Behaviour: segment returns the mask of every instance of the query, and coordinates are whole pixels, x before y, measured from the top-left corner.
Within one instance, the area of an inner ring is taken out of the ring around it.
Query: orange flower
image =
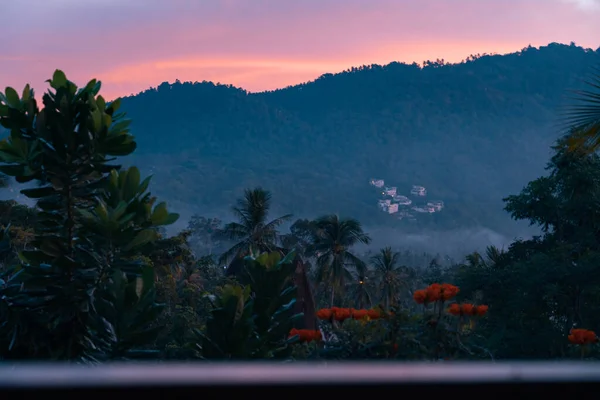
[[[290,332],[289,337],[299,336],[300,342],[304,342],[319,341],[323,338],[322,337],[321,331],[317,330],[300,329],[292,329]]]
[[[469,303],[459,304],[455,303],[451,304],[448,310],[449,313],[456,316],[481,316],[485,315],[489,307],[485,305],[475,306]]]
[[[322,309],[317,311],[317,318],[321,320],[329,320],[332,318],[333,314],[333,313],[331,309]]]
[[[594,331],[589,330],[585,329],[571,329],[568,339],[571,343],[579,345],[585,345],[598,342],[598,339]]]
[[[424,304],[428,302],[427,290],[421,289],[423,290],[416,290],[413,295],[413,298],[417,304]]]
[[[455,297],[460,291],[460,289],[456,286],[449,284],[445,283],[441,285],[440,298],[440,300],[446,301],[451,299]]]
[[[484,316],[487,312],[489,307],[486,305],[481,305],[477,306],[475,311],[478,316]]]
[[[476,311],[476,309],[472,304],[466,303],[461,305],[461,308],[463,315],[468,315],[470,316],[475,315]]]
[[[441,299],[442,293],[442,285],[438,284],[439,283],[435,283],[426,288],[427,297],[428,301],[437,301]]]
[[[333,314],[334,319],[341,322],[349,318],[351,318],[351,314],[349,309],[345,308],[332,307],[331,310]]]
[[[450,284],[444,283],[445,284],[434,283],[429,286],[425,289],[415,291],[413,298],[418,304],[425,304],[430,302],[441,301],[446,301],[451,299],[455,297],[460,291],[458,287]]]
[[[448,312],[453,315],[457,316],[461,315],[461,307],[459,304],[455,303],[453,305],[452,303],[448,309]]]
[[[365,318],[368,314],[367,315],[367,310],[362,309],[360,310],[354,310],[354,312],[352,314],[353,318],[357,320],[360,320]]]

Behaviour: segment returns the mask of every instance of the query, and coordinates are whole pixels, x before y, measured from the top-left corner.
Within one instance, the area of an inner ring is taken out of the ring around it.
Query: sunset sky
[[[29,82],[40,92],[55,68],[63,69],[71,80],[81,85],[93,77],[103,80],[103,94],[109,98],[136,93],[165,81],[212,81],[231,84],[253,91],[272,89],[313,79],[326,72],[338,72],[352,66],[395,61],[420,62],[429,59],[443,58],[449,61],[459,61],[470,54],[489,52],[503,53],[516,51],[528,45],[540,46],[553,42],[571,43],[597,49],[600,45],[600,0],[26,0],[0,0],[0,13],[3,17],[0,46],[0,87],[11,86],[19,88]]]

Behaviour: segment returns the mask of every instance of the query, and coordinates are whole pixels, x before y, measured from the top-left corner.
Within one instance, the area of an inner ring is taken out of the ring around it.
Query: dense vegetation
[[[246,187],[262,186],[274,195],[274,212],[312,219],[330,212],[358,218],[370,229],[386,226],[399,227],[400,232],[421,229],[447,230],[483,226],[512,237],[520,235],[522,230],[502,210],[501,197],[517,191],[530,180],[541,174],[550,154],[548,150],[558,134],[557,112],[567,103],[570,89],[581,88],[592,66],[600,64],[600,52],[567,45],[552,44],[539,49],[530,47],[514,54],[474,56],[460,64],[447,64],[440,61],[427,63],[423,66],[396,63],[358,67],[338,74],[326,74],[315,81],[267,93],[250,93],[238,88],[210,83],[168,83],[124,99],[122,107],[133,120],[131,128],[140,146],[131,159],[125,160],[154,175],[155,192],[188,217],[194,212],[226,219],[230,207]],[[377,211],[377,193],[366,184],[370,178],[382,178],[406,195],[412,184],[426,185],[430,198],[446,201],[446,209],[410,224]]]
[[[288,233],[279,230],[290,214],[270,220],[271,193],[261,188],[246,189],[232,210],[235,221],[224,225],[218,220],[194,216],[187,230],[166,238],[163,228],[179,218],[148,192],[150,179],[142,179],[136,167],[123,168],[110,162],[133,153],[137,145],[117,99],[109,104],[99,95],[100,83],[94,80],[79,89],[60,71],[55,72],[40,109],[28,85],[20,95],[10,87],[0,97],[0,122],[11,134],[0,143],[0,172],[14,178],[18,184],[37,183],[20,192],[37,203],[32,209],[9,201],[1,203],[0,357],[4,360],[48,359],[87,362],[143,358],[162,359],[403,359],[413,360],[598,358],[596,330],[600,329],[600,317],[596,311],[600,300],[600,208],[600,157],[583,145],[574,146],[571,139],[557,141],[545,176],[532,181],[518,194],[504,198],[506,212],[513,218],[541,226],[544,235],[515,242],[506,252],[490,246],[485,254],[473,253],[462,262],[450,264],[385,247],[369,257],[355,252],[356,244],[371,242],[360,221],[332,214],[312,219],[297,219]],[[598,92],[591,92],[591,105],[579,113],[577,135],[598,139]]]

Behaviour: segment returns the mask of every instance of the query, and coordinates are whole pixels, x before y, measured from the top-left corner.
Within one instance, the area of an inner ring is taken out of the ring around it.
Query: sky
[[[56,68],[64,70],[70,80],[82,86],[93,77],[103,82],[102,94],[108,99],[137,93],[166,81],[211,81],[234,85],[253,92],[273,89],[312,80],[327,72],[340,72],[350,67],[368,64],[386,64],[393,61],[419,62],[441,58],[454,63],[476,53],[507,53],[517,51],[529,45],[539,46],[554,42],[571,43],[594,49],[600,47],[600,0],[26,0],[0,0],[0,13],[3,17],[0,44],[0,88],[10,86],[21,89],[28,82],[39,92],[47,89],[45,82]]]

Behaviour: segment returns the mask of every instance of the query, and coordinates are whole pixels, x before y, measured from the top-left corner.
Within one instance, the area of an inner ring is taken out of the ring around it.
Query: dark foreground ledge
[[[392,388],[395,397],[408,393],[421,397],[437,395],[476,396],[509,395],[517,398],[533,395],[567,395],[592,394],[600,389],[600,363],[469,363],[418,364],[414,363],[331,363],[323,364],[295,363],[278,364],[270,363],[235,363],[143,364],[139,363],[109,364],[89,367],[60,364],[24,364],[18,365],[0,364],[0,398],[37,398],[41,395],[48,394],[71,397],[98,395],[139,395],[169,398],[220,398],[232,394],[273,398],[283,396],[313,396],[320,391],[331,389],[338,397],[346,394],[377,396],[389,395]]]

